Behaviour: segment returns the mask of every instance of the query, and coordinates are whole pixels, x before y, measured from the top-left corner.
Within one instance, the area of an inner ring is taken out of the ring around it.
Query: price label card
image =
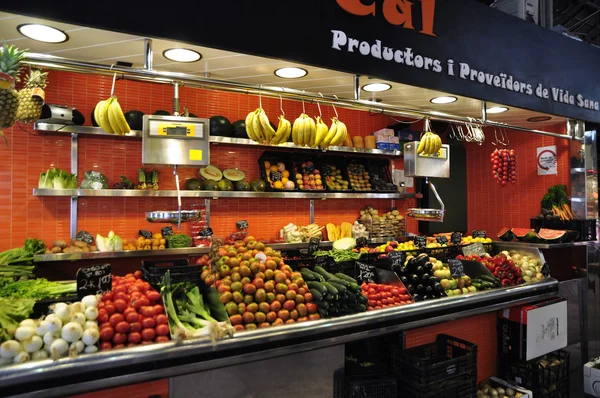
[[[357,274],[357,281],[360,283],[364,282],[369,283],[373,283],[375,274],[375,266],[364,263],[358,261],[356,262]]]
[[[112,290],[112,283],[111,264],[102,264],[100,265],[96,265],[79,268],[76,275],[76,284],[78,297],[82,298],[88,295],[94,295],[106,293]]]
[[[163,237],[167,237],[168,236],[173,235],[173,230],[171,226],[167,226],[162,228],[161,229],[161,233]]]
[[[548,263],[544,263],[541,269],[541,273],[543,274],[545,278],[549,278],[551,275],[551,268],[549,264]]]
[[[237,222],[236,223],[236,227],[240,230],[247,229],[248,227],[248,221],[246,220],[241,220]]]
[[[401,251],[393,251],[388,253],[388,259],[391,260],[391,264],[392,270],[400,268],[404,263],[406,256],[405,258],[405,253]]]
[[[319,238],[310,238],[308,246],[308,254],[312,254],[311,255],[317,251],[318,251],[320,242],[322,240]]]
[[[485,230],[473,230],[472,233],[472,237],[475,238],[485,238],[487,237],[486,232]]]
[[[147,230],[139,230],[138,233],[138,235],[146,239],[152,239],[152,232]]]
[[[444,235],[440,236],[437,236],[436,239],[437,243],[439,243],[441,245],[448,244],[448,240],[446,236]]]
[[[462,249],[463,255],[467,256],[472,255],[483,256],[487,253],[486,252],[482,244],[480,243],[475,243],[462,247]]]
[[[427,237],[425,236],[415,236],[414,239],[414,245],[419,248],[425,248],[427,244]]]
[[[89,245],[90,245],[93,243],[94,237],[88,232],[84,230],[82,230],[78,232],[75,239],[86,243]]]
[[[205,237],[209,237],[213,235],[213,231],[209,226],[201,231],[199,231],[198,236]]]
[[[329,262],[329,256],[325,256],[327,255],[323,256],[317,256],[315,259],[314,265],[317,266],[325,267]]]
[[[462,234],[459,232],[453,232],[451,235],[451,239],[450,237],[451,244],[456,245],[460,245],[462,241]]]
[[[448,259],[448,263],[452,277],[456,278],[461,277],[465,275],[463,264],[460,260],[452,259]]]
[[[368,239],[364,237],[360,237],[356,239],[356,248],[360,249],[360,248],[368,246]]]

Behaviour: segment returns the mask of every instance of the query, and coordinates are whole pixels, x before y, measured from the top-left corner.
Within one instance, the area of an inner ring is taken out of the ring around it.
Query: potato
[[[63,240],[55,240],[52,246],[57,247],[61,248],[59,249],[63,249],[67,246],[67,242]]]
[[[90,252],[90,248],[86,246],[87,247],[83,247],[82,250],[82,252],[86,252],[84,253]]]
[[[93,252],[99,251],[98,250],[97,246],[93,245],[90,246],[90,251]]]
[[[52,251],[50,249],[46,249],[45,254],[52,254]]]
[[[82,241],[78,240],[73,240],[73,246],[80,248],[88,247],[88,244]]]
[[[52,246],[51,253],[55,254],[57,253],[61,253],[63,249],[62,248],[58,246],[54,246],[53,248]]]
[[[72,252],[73,247],[72,246],[68,246],[63,249],[63,253],[72,253],[73,251]]]
[[[72,247],[72,251],[70,252],[75,253],[79,253],[83,251],[81,247],[73,246]]]

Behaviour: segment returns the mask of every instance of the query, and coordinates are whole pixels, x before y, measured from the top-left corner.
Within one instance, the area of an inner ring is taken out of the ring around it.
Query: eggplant
[[[425,272],[425,268],[422,266],[417,266],[417,267],[415,271],[416,274],[419,275],[423,275]]]
[[[439,278],[432,276],[430,276],[429,281],[435,284],[435,283],[439,283],[440,282]]]
[[[424,285],[420,284],[419,283],[416,287],[416,290],[418,294],[424,294],[426,291],[426,289]]]
[[[434,292],[434,288],[433,290],[432,286],[426,286],[425,289],[426,294],[428,295],[432,295]]]
[[[408,288],[407,284],[409,283],[409,282],[406,276],[402,275],[401,277],[400,275],[400,279],[404,285]]]
[[[422,296],[418,294],[414,294],[413,297],[414,301],[416,302],[423,301],[423,297]]]
[[[425,272],[422,276],[421,274],[421,280],[424,282],[428,282],[428,283],[432,282],[430,280],[431,277],[430,274],[426,273]]]
[[[420,279],[418,275],[414,274],[413,274],[409,276],[409,279],[411,283],[415,283],[420,281]]]
[[[440,284],[436,282],[433,286],[434,291],[440,293],[438,292],[443,292],[444,289],[443,288]]]

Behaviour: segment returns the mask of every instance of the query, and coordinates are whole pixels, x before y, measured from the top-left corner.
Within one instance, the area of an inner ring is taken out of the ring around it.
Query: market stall
[[[588,283],[598,283],[590,265],[597,260],[596,132],[583,123],[600,121],[598,100],[588,82],[594,71],[581,66],[577,79],[564,79],[573,59],[600,59],[589,47],[468,2],[422,2],[412,8],[337,0],[308,6],[263,4],[273,19],[312,14],[315,30],[272,35],[272,27],[247,22],[257,9],[223,13],[228,2],[202,5],[205,15],[229,15],[238,33],[214,35],[219,21],[209,18],[195,30],[187,29],[191,12],[166,31],[153,11],[136,9],[136,19],[100,18],[107,10],[96,9],[84,15],[33,3],[6,5],[1,33],[10,37],[30,21],[63,29],[63,54],[29,39],[22,54],[10,43],[1,48],[7,69],[0,95],[18,98],[17,113],[2,121],[7,140],[6,172],[8,209],[0,213],[9,226],[7,239],[0,244],[1,299],[5,301],[0,375],[4,396],[67,396],[142,383],[160,383],[155,394],[237,396],[265,391],[256,378],[287,380],[272,391],[275,397],[295,387],[312,396],[348,396],[361,389],[369,396],[430,395],[475,396],[477,389],[496,392],[518,387],[486,380],[494,375],[539,393],[569,394],[568,366],[577,367],[590,358],[591,321],[596,315],[596,297],[588,294]],[[551,307],[553,314],[535,348],[517,339],[519,310],[540,316]],[[453,351],[445,364],[455,369],[444,378],[414,365],[429,345]],[[523,373],[547,360],[552,378],[522,381]],[[197,63],[170,61],[169,50],[192,47]],[[285,80],[269,72],[297,65],[309,77]],[[442,233],[429,232],[423,223],[439,223]],[[385,86],[389,91],[369,91],[369,82]],[[466,200],[466,215],[452,216]],[[18,95],[10,85],[21,74]],[[454,228],[455,219],[462,219],[468,227]],[[256,37],[272,37],[258,47]],[[549,50],[569,55],[556,59]],[[251,77],[235,70],[252,69]],[[70,40],[84,40],[78,48]]]

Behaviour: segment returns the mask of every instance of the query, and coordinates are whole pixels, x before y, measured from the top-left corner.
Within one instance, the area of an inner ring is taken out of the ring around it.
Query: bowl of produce
[[[200,212],[197,210],[182,210],[180,214],[178,211],[159,211],[147,212],[145,216],[148,222],[157,223],[163,223],[168,222],[176,224],[179,222],[179,216],[181,213],[181,222],[185,222],[196,221],[200,219]]]

